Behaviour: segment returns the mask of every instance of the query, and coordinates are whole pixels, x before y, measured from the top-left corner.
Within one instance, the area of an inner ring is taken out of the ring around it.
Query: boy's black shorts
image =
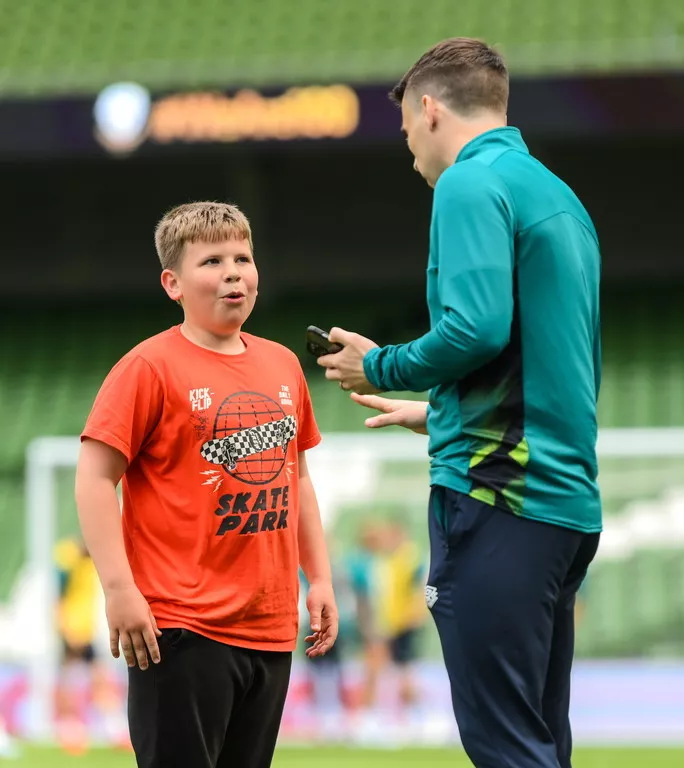
[[[271,764],[290,678],[292,654],[287,652],[254,651],[220,643],[185,629],[163,629],[159,640],[161,662],[143,671],[137,666],[129,669],[128,715],[131,738],[139,768],[268,768]]]

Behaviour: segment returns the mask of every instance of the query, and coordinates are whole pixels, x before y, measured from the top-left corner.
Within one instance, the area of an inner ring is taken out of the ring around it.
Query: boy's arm
[[[299,452],[299,509],[298,542],[300,557],[300,564],[309,584],[307,600],[307,608],[310,614],[312,635],[306,639],[314,644],[306,650],[309,657],[323,655],[332,648],[337,636],[338,628],[338,614],[332,584],[331,568],[316,496],[309,473],[305,453]]]
[[[127,467],[127,460],[123,454],[109,445],[94,439],[85,439],[82,444],[76,472],[76,503],[82,534],[89,554],[97,570],[105,594],[108,623],[110,628],[110,650],[116,659],[119,655],[119,643],[129,666],[135,666],[136,660],[142,670],[148,667],[148,653],[156,664],[160,659],[156,636],[161,634],[147,602],[135,585],[124,544],[119,503],[116,488]]]
[[[116,492],[116,488],[127,467],[126,458],[112,447],[96,440],[86,439],[82,444],[76,471],[76,501],[79,520],[85,544],[98,572],[103,589],[105,593],[112,589],[124,588],[134,584],[132,573],[124,547],[119,502]]]

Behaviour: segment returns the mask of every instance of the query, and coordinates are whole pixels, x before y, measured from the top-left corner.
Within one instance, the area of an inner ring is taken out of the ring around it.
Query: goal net
[[[628,658],[650,656],[684,657],[684,507],[684,429],[604,429],[599,436],[600,478],[606,515],[603,541],[582,597],[583,613],[578,639],[578,655],[586,657]],[[26,468],[26,561],[8,602],[0,611],[1,656],[22,666],[27,672],[28,696],[24,719],[27,737],[38,740],[52,738],[54,697],[60,654],[54,619],[58,588],[53,552],[57,538],[78,532],[73,498],[74,470],[80,445],[77,438],[44,437],[34,441],[28,449]],[[429,491],[426,438],[399,431],[328,434],[320,446],[309,453],[309,464],[334,556],[354,547],[364,522],[386,516],[401,517],[416,540],[427,546],[426,506]],[[423,652],[425,657],[437,658],[440,652],[432,627]],[[98,638],[106,659],[108,644],[103,610]]]

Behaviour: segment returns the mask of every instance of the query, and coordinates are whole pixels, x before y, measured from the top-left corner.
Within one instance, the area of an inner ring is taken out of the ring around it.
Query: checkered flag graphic
[[[286,453],[289,442],[296,436],[297,430],[295,416],[289,415],[284,418],[261,425],[240,430],[225,438],[209,440],[202,445],[200,450],[203,457],[212,464],[225,465],[231,470],[235,469],[239,461],[249,456],[281,446]]]

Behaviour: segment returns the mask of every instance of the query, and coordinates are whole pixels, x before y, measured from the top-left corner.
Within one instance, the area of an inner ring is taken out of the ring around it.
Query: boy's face
[[[201,241],[187,244],[178,266],[175,270],[163,270],[162,283],[171,300],[181,301],[187,319],[206,330],[221,335],[239,330],[250,314],[254,306],[258,288],[258,275],[249,242],[244,240],[228,240],[214,244]]]

